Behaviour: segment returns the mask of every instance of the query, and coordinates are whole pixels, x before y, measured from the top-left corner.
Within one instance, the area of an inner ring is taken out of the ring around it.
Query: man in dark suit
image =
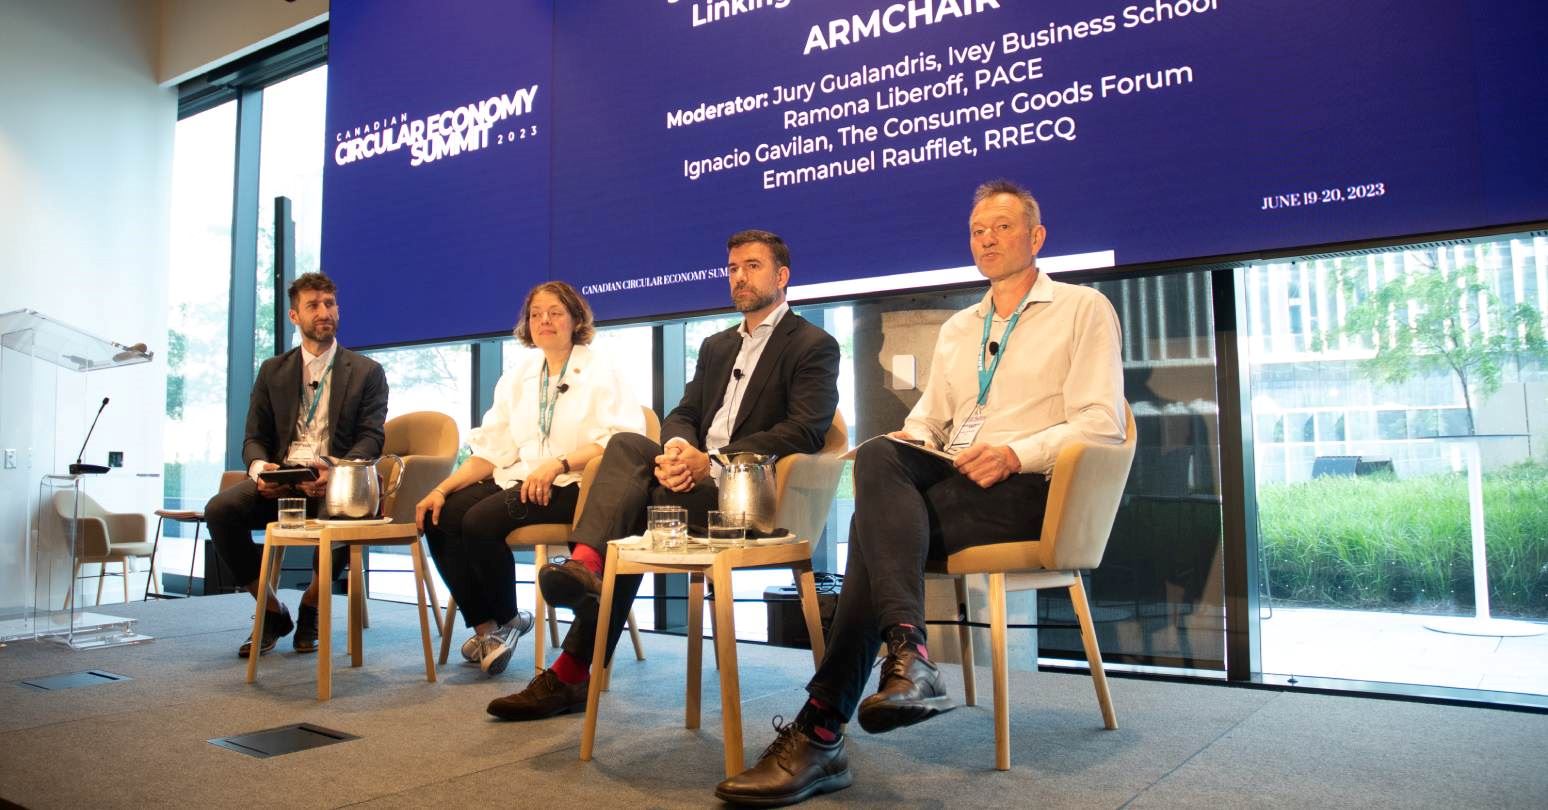
[[[507,720],[537,719],[584,708],[598,616],[598,602],[606,542],[643,531],[646,505],[675,505],[687,508],[690,523],[704,526],[707,511],[719,508],[709,453],[746,451],[781,456],[820,450],[838,405],[837,381],[840,352],[835,338],[790,311],[785,299],[789,278],[789,251],[782,239],[771,232],[750,230],[734,234],[728,242],[728,276],[734,305],[745,317],[740,325],[711,336],[702,342],[695,371],[679,405],[664,419],[661,445],[637,434],[617,434],[608,442],[592,491],[572,538],[572,557],[561,565],[544,565],[538,582],[548,603],[574,609],[575,618],[555,665],[539,674],[521,692],[492,701],[488,713]],[[619,576],[612,616],[608,620],[608,657],[616,645],[642,577]]]
[[[382,367],[374,361],[338,345],[336,338],[339,315],[335,284],[322,273],[306,273],[297,278],[289,288],[289,320],[300,329],[301,346],[263,362],[253,386],[246,423],[243,453],[249,479],[219,493],[206,505],[206,519],[217,553],[248,592],[256,596],[259,583],[261,548],[253,542],[252,532],[277,518],[277,498],[306,496],[309,514],[316,515],[329,478],[328,458],[376,458],[382,451],[389,390]],[[298,653],[316,650],[317,628],[316,596],[319,585],[315,578],[302,597],[295,622],[271,589],[260,654],[272,650],[278,639],[296,629],[293,645]],[[294,487],[267,483],[259,478],[261,472],[278,469],[282,464],[315,468],[317,479]],[[239,649],[239,656],[248,657],[253,640],[249,638]],[[336,555],[333,571],[342,572],[345,560]]]

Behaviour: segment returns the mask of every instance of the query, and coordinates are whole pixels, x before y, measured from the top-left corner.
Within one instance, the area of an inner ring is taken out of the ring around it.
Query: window
[[[176,124],[173,173],[172,228],[177,237],[172,242],[169,295],[168,367],[164,439],[164,504],[168,509],[200,509],[216,491],[226,463],[228,336],[233,185],[236,129],[236,102],[229,102],[181,120]],[[191,524],[167,523],[159,551],[160,571],[188,575],[193,553]]]

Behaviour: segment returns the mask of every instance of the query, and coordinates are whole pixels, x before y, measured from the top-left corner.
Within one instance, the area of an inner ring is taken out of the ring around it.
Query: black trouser
[[[264,529],[267,524],[277,519],[278,499],[264,497],[258,492],[256,483],[249,478],[216,494],[205,506],[205,519],[217,554],[242,586],[252,586],[261,574],[262,545],[253,541],[252,531]],[[333,572],[336,579],[343,574],[348,560],[348,549],[341,547],[333,551]],[[307,514],[314,517],[321,513],[322,498],[307,498]],[[305,497],[297,489],[283,497]],[[312,570],[317,570],[315,557]]]
[[[864,691],[885,628],[905,623],[925,631],[923,572],[927,559],[938,559],[967,547],[1016,539],[1033,539],[1040,535],[1049,487],[1041,474],[1017,474],[985,490],[955,470],[949,462],[883,439],[860,447],[854,471],[856,506],[850,529],[847,568],[824,659],[807,688],[809,694],[841,713],[846,720],[853,716]]]
[[[607,541],[643,533],[646,521],[645,508],[649,505],[672,505],[686,507],[690,524],[706,525],[708,510],[718,509],[718,490],[712,480],[699,483],[690,492],[678,493],[661,486],[654,476],[655,457],[663,453],[661,446],[643,435],[619,432],[609,440],[584,510],[573,536],[573,542],[593,547],[605,560]],[[562,644],[563,650],[581,661],[591,662],[597,626],[598,602],[588,600],[575,611],[575,619]],[[642,580],[641,574],[616,577],[612,612],[608,628],[607,661],[611,658]]]
[[[504,490],[491,479],[485,479],[447,495],[438,523],[432,524],[426,515],[425,534],[432,557],[459,607],[467,628],[486,622],[507,623],[517,614],[514,560],[505,538],[512,530],[530,524],[571,523],[578,497],[579,485],[553,487],[548,506],[520,500],[520,482]]]

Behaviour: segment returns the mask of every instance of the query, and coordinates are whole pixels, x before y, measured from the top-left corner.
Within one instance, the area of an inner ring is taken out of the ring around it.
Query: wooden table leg
[[[803,615],[811,643],[811,648],[814,660],[814,666],[820,666],[825,653],[825,641],[822,631],[818,598],[815,589],[815,581],[810,562],[809,560],[792,565],[792,570],[798,585]]]
[[[349,623],[349,640],[351,660],[351,667],[360,667],[363,662],[363,631],[365,619],[365,590],[363,572],[363,546],[351,543],[350,547],[348,593],[350,618]]]
[[[430,620],[425,592],[431,587],[426,579],[427,567],[420,545],[416,542],[411,546],[411,557],[413,564],[416,587],[416,598],[419,615],[427,681],[432,683],[436,682],[436,667],[430,639]]]
[[[547,545],[535,545],[534,550],[534,590],[533,619],[535,625],[533,629],[534,643],[534,673],[541,673],[546,666],[545,638],[547,633],[556,633],[554,623],[549,620],[550,608],[546,605],[538,579],[538,573],[546,561]],[[552,638],[553,644],[558,645],[557,638]]]
[[[740,695],[735,632],[733,590],[730,564],[725,553],[716,557],[712,576],[717,592],[714,607],[717,616],[715,640],[720,660],[719,670],[724,740],[725,771],[728,778],[737,774],[745,769],[740,706]]]
[[[331,645],[332,619],[331,596],[333,576],[330,531],[326,528],[321,531],[317,547],[318,573],[318,600],[319,642],[317,668],[317,692],[319,702],[331,699],[331,678],[332,674]]]
[[[258,659],[261,655],[262,637],[267,609],[268,586],[267,586],[269,570],[273,562],[272,548],[267,530],[265,542],[261,552],[260,572],[256,597],[257,605],[253,624],[246,679],[249,684],[255,682]]]
[[[604,574],[591,661],[586,709],[580,753],[581,761],[590,761],[593,753],[601,694],[606,666],[606,650],[615,584],[619,564],[618,551],[615,545],[609,543],[604,568]]]
[[[685,703],[685,729],[697,729],[700,725],[700,713],[702,678],[704,583],[703,571],[690,572],[687,608],[687,673]]]

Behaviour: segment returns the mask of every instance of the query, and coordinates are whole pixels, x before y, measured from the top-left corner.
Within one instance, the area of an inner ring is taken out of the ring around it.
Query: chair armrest
[[[600,467],[602,456],[598,455],[589,461],[582,470],[582,476],[571,528],[578,524],[588,497],[590,489]]]
[[[146,516],[141,513],[113,513],[106,516],[105,520],[108,533],[113,543],[128,543],[143,542],[148,539]]]
[[[83,517],[78,518],[77,527],[77,557],[82,558],[107,556],[110,548],[110,535],[106,521],[99,517]],[[67,517],[64,522],[70,522]]]
[[[815,547],[820,538],[834,500],[845,462],[839,454],[797,454],[784,457],[776,462],[776,503],[775,526],[789,529],[798,537],[808,540]]]
[[[1134,442],[1114,445],[1073,443],[1063,448],[1056,461],[1050,485],[1042,537],[1044,567],[1051,570],[1076,570],[1097,568],[1104,553],[1124,490],[1134,454]]]
[[[384,516],[391,517],[394,523],[412,523],[414,519],[414,507],[421,500],[441,481],[449,475],[455,460],[453,456],[409,455],[401,457],[404,463],[399,487],[384,509]]]

